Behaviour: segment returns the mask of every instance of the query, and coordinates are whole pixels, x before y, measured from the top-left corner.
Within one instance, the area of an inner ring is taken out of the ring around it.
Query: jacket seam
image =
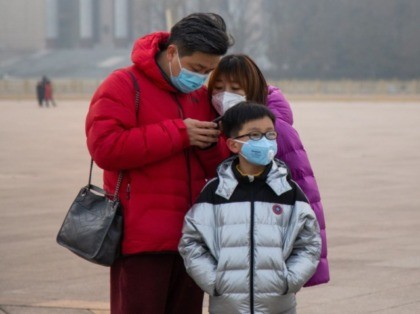
[[[255,210],[254,203],[254,194],[252,191],[251,213],[250,234],[250,252],[251,250],[250,259],[250,313],[253,314],[254,312],[254,260],[254,251],[255,247],[254,238],[254,222],[255,224],[254,217]]]

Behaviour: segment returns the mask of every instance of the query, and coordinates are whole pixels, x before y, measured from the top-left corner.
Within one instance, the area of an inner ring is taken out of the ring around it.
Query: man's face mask
[[[204,83],[207,79],[208,75],[197,73],[186,69],[182,67],[181,62],[180,64],[179,54],[177,53],[178,62],[181,70],[178,76],[173,76],[172,73],[171,63],[169,63],[170,74],[170,78],[172,83],[180,92],[185,93],[189,93],[200,88]]]
[[[212,104],[213,106],[220,116],[223,116],[226,111],[240,102],[246,100],[246,97],[238,94],[227,92],[221,92],[212,96]]]

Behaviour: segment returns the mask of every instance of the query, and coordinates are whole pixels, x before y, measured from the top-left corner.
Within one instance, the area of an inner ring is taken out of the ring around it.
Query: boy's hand
[[[192,146],[196,146],[202,149],[206,148],[218,141],[218,137],[220,134],[220,130],[217,129],[218,127],[217,123],[205,121],[201,121],[189,118],[188,118],[184,120],[184,122],[187,128],[187,132],[189,137],[190,145]]]

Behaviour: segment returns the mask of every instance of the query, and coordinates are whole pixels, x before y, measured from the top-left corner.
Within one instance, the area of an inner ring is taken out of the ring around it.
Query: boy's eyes
[[[268,131],[264,133],[258,131],[254,131],[241,135],[234,137],[234,139],[237,139],[242,138],[247,136],[252,140],[257,141],[261,139],[264,135],[268,140],[275,140],[277,137],[277,132],[273,130],[274,131]]]

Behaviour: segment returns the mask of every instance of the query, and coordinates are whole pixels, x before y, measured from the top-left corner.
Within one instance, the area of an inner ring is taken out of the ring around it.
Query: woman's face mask
[[[223,91],[225,92],[220,92],[212,96],[212,104],[213,106],[220,116],[223,116],[226,111],[230,108],[241,102],[246,100],[246,97],[241,95],[229,92]]]

